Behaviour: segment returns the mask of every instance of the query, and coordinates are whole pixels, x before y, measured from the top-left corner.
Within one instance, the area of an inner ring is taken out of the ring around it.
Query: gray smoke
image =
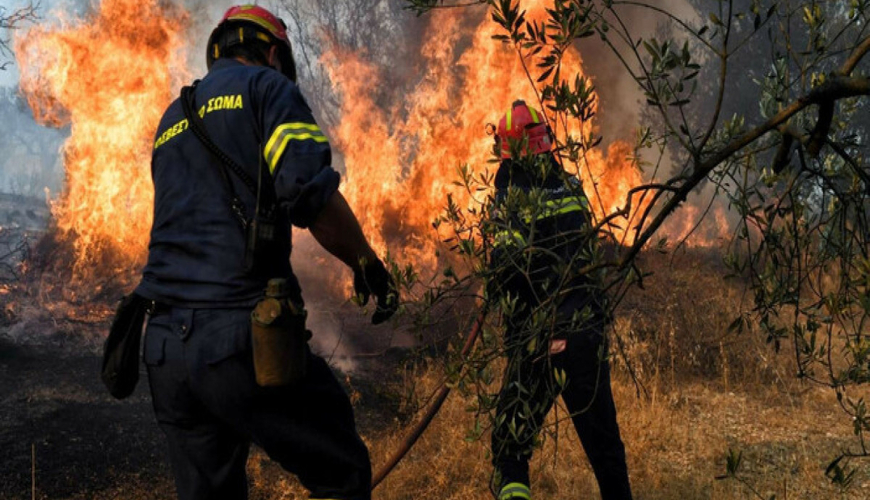
[[[61,148],[69,133],[69,128],[55,129],[36,124],[31,110],[18,91],[19,72],[14,60],[14,53],[0,54],[0,64],[5,64],[5,69],[0,72],[0,151],[4,151],[0,158],[0,193],[10,194],[37,199],[56,196],[62,189],[64,177]],[[60,18],[72,19],[85,15],[90,7],[88,0],[44,0],[32,3],[38,6],[36,23],[49,24],[57,23]],[[25,0],[13,0],[0,6],[0,16],[10,14],[31,3]],[[0,39],[9,40],[15,34],[9,30],[0,33]],[[27,29],[29,23],[25,22],[18,26],[19,30]]]
[[[605,145],[615,140],[626,140],[633,143],[635,129],[641,122],[641,110],[646,105],[644,97],[637,84],[631,77],[617,55],[604,44],[596,35],[582,40],[579,44],[585,73],[591,77],[599,98],[599,109],[597,121]],[[619,9],[620,17],[636,39],[647,39],[659,35],[667,36],[671,25],[666,18],[646,8],[631,6],[623,6]],[[674,14],[689,23],[698,22],[699,14],[687,0],[661,0],[653,3],[657,7]],[[627,61],[632,62],[634,57],[629,48],[612,35],[611,40],[616,48]],[[633,70],[637,69],[636,65],[632,65]]]

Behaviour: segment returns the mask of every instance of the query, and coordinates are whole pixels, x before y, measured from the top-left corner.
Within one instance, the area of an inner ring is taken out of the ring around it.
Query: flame
[[[662,228],[662,235],[667,237],[670,245],[683,244],[690,247],[721,247],[731,239],[733,225],[729,218],[727,208],[719,201],[715,201],[708,211],[698,207],[704,204],[699,200],[681,207],[665,222]]]
[[[70,125],[70,136],[64,146],[66,185],[61,197],[51,207],[61,233],[72,236],[78,270],[100,263],[107,251],[124,255],[132,262],[140,262],[145,253],[151,223],[153,192],[149,170],[152,139],[164,109],[171,101],[178,86],[179,77],[185,75],[183,52],[188,15],[182,8],[157,0],[104,0],[85,20],[61,20],[60,26],[36,26],[14,38],[14,47],[21,74],[20,86],[37,120],[43,124],[57,127]]]
[[[49,126],[70,126],[71,135],[64,147],[66,185],[61,197],[51,207],[59,229],[74,242],[76,268],[86,273],[108,253],[123,255],[134,270],[145,256],[152,214],[153,189],[149,170],[152,139],[161,115],[183,82],[189,80],[184,54],[188,44],[189,14],[181,7],[162,0],[103,0],[91,15],[54,26],[39,25],[15,37],[15,51],[21,74],[20,85],[38,121]],[[336,149],[344,155],[346,172],[342,189],[380,254],[389,246],[404,261],[431,268],[435,261],[437,235],[430,224],[442,212],[448,193],[460,207],[478,207],[480,201],[454,185],[460,165],[467,165],[479,173],[491,168],[492,139],[484,133],[486,123],[496,123],[515,99],[539,103],[515,49],[491,40],[501,29],[483,15],[469,37],[467,11],[448,9],[432,13],[421,48],[418,80],[403,92],[399,105],[383,106],[376,96],[386,70],[367,62],[361,55],[335,47],[321,58],[342,101],[340,124],[331,133]],[[582,180],[598,219],[625,206],[627,191],[643,182],[627,143],[611,143],[606,152],[596,149],[587,153],[575,172]],[[528,19],[542,21],[553,0],[524,1]],[[563,74],[583,74],[581,54],[569,49],[563,62]],[[575,137],[595,132],[595,123],[568,123],[568,131]],[[614,231],[618,239],[631,241],[633,216]],[[533,79],[540,74],[533,61],[527,66]],[[633,199],[635,212],[646,206]]]
[[[479,205],[464,189],[454,187],[458,166],[467,165],[478,173],[495,166],[486,162],[492,157],[492,139],[484,133],[486,123],[496,123],[515,99],[522,99],[540,109],[540,104],[520,59],[513,48],[496,42],[492,38],[502,28],[482,16],[469,43],[460,43],[467,32],[468,13],[450,9],[432,13],[421,50],[420,77],[414,86],[403,93],[400,105],[387,109],[376,101],[375,94],[384,79],[380,69],[367,63],[357,55],[335,48],[325,54],[323,60],[336,91],[342,98],[341,122],[332,133],[347,165],[343,191],[361,219],[365,230],[379,251],[400,246],[405,258],[419,264],[433,262],[435,236],[431,228],[432,221],[443,209],[448,193],[460,207]],[[630,157],[630,145],[615,142],[604,155],[598,150],[589,152],[581,162],[577,173],[582,179],[596,216],[600,217],[624,206],[628,190],[643,182]],[[552,1],[537,0],[522,3],[529,19],[543,21]],[[576,50],[568,50],[563,62],[563,74],[583,75],[582,58]],[[568,124],[574,138],[594,131],[594,124],[578,122]],[[541,73],[532,60],[527,66],[534,79]],[[626,228],[616,229],[623,239]]]

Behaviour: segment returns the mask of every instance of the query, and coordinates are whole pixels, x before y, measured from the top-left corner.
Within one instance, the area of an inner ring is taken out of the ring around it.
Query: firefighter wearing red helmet
[[[514,149],[520,156],[532,154],[542,154],[550,152],[552,148],[552,140],[549,127],[543,120],[541,115],[533,108],[528,107],[522,99],[513,103],[507,113],[500,120],[496,131],[501,159],[511,159],[511,147],[523,147],[522,151]]]
[[[376,299],[373,324],[386,321],[397,309],[397,292],[390,273],[368,243],[359,222],[338,189],[340,175],[332,168],[329,141],[315,120],[297,84],[289,37],[284,22],[260,6],[230,7],[208,40],[208,74],[185,90],[165,111],[152,146],[152,177],[156,192],[148,260],[135,293],[148,301],[151,313],[145,332],[144,353],[155,414],[167,438],[178,497],[183,500],[247,499],[246,463],[251,442],[255,443],[290,473],[294,473],[315,499],[370,500],[371,466],[367,448],[356,431],[351,402],[324,359],[306,348],[305,311],[299,284],[290,265],[291,225],[309,230],[317,242],[354,271],[354,291],[366,301],[371,295]],[[297,359],[296,379],[276,382],[261,376],[260,353],[282,360]],[[251,338],[264,328],[283,336],[270,344]],[[281,338],[295,339],[294,357],[279,355],[291,350]],[[278,304],[276,309],[255,307],[258,304]],[[281,311],[273,323],[269,311]]]
[[[605,334],[607,319],[604,293],[597,278],[579,273],[596,252],[597,238],[592,230],[588,202],[578,180],[563,169],[553,151],[552,137],[544,116],[521,101],[515,101],[496,127],[496,154],[502,158],[494,180],[495,195],[490,222],[491,245],[487,292],[493,303],[513,303],[503,312],[505,328],[504,343],[507,359],[491,440],[494,473],[493,492],[498,500],[530,499],[529,461],[546,415],[559,394],[563,399],[597,479],[603,500],[630,500],[631,494],[624,450],[611,391]]]

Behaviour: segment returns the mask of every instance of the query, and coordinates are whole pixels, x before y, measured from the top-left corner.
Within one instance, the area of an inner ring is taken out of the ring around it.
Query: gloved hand
[[[372,317],[372,324],[379,324],[390,318],[398,308],[398,292],[394,281],[381,260],[377,259],[373,262],[367,262],[363,268],[354,271],[354,291],[361,299],[361,305],[367,305],[370,295],[374,294],[376,299],[376,310]]]

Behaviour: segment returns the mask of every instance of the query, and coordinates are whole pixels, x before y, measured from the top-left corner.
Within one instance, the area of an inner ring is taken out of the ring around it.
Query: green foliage
[[[730,274],[751,282],[752,305],[730,324],[733,331],[757,330],[777,352],[787,342],[793,346],[796,376],[836,391],[842,410],[854,424],[857,447],[833,462],[826,473],[833,482],[847,487],[851,477],[847,458],[868,457],[866,435],[870,428],[864,399],[849,396],[865,390],[870,377],[870,168],[867,164],[870,127],[867,110],[870,80],[859,71],[870,46],[867,30],[870,2],[861,0],[846,2],[731,0],[697,1],[697,19],[664,9],[658,2],[555,0],[543,22],[528,20],[521,0],[480,1],[501,30],[493,40],[514,49],[556,135],[558,151],[566,169],[577,174],[584,166],[584,156],[601,142],[601,136],[572,137],[568,121],[590,122],[595,116],[597,95],[589,77],[566,73],[561,61],[579,40],[596,35],[604,48],[611,50],[646,101],[645,124],[639,124],[634,152],[640,166],[665,179],[634,188],[622,208],[597,218],[589,234],[579,236],[591,242],[601,239],[616,249],[605,257],[597,245],[586,245],[582,257],[552,264],[562,279],[546,291],[558,295],[575,278],[588,278],[608,290],[611,311],[629,287],[643,285],[644,272],[637,268],[636,257],[644,247],[667,252],[667,240],[657,232],[696,188],[709,183],[739,218],[724,260]],[[471,289],[492,278],[484,263],[494,234],[509,234],[515,227],[484,222],[495,219],[491,180],[478,178],[465,166],[457,182],[472,194],[483,197],[475,213],[450,201],[438,224],[449,224],[457,236],[450,243],[461,258],[470,259],[469,274],[455,280]],[[544,208],[534,191],[506,194],[502,210],[536,219]],[[640,35],[627,19],[630,7],[659,17],[663,27],[657,36]],[[480,297],[500,315],[517,315],[517,298],[482,291]],[[467,362],[477,369],[510,347],[491,335],[480,352],[482,358]],[[543,300],[541,311],[526,311],[531,331],[545,332],[553,329]],[[434,8],[465,6],[463,2],[407,0],[419,14]],[[535,254],[535,243],[524,241],[511,264],[522,270]],[[635,228],[633,239],[618,242],[607,229],[626,222]],[[725,478],[739,479],[740,452],[728,452]],[[642,199],[650,204],[629,220],[630,208]],[[480,413],[491,410],[492,396],[480,396]],[[528,337],[523,345],[531,356],[541,348]],[[663,171],[666,156],[673,159],[673,172]],[[519,157],[524,145],[511,144],[512,155]],[[510,432],[520,432],[522,422],[509,422]],[[564,384],[555,373],[555,387]]]
[[[743,456],[741,451],[728,448],[728,452],[725,458],[726,462],[726,469],[725,474],[716,476],[716,480],[723,480],[728,479],[735,480],[743,484],[746,489],[750,491],[753,497],[763,500],[776,500],[776,495],[765,496],[760,492],[746,479],[740,473]]]

